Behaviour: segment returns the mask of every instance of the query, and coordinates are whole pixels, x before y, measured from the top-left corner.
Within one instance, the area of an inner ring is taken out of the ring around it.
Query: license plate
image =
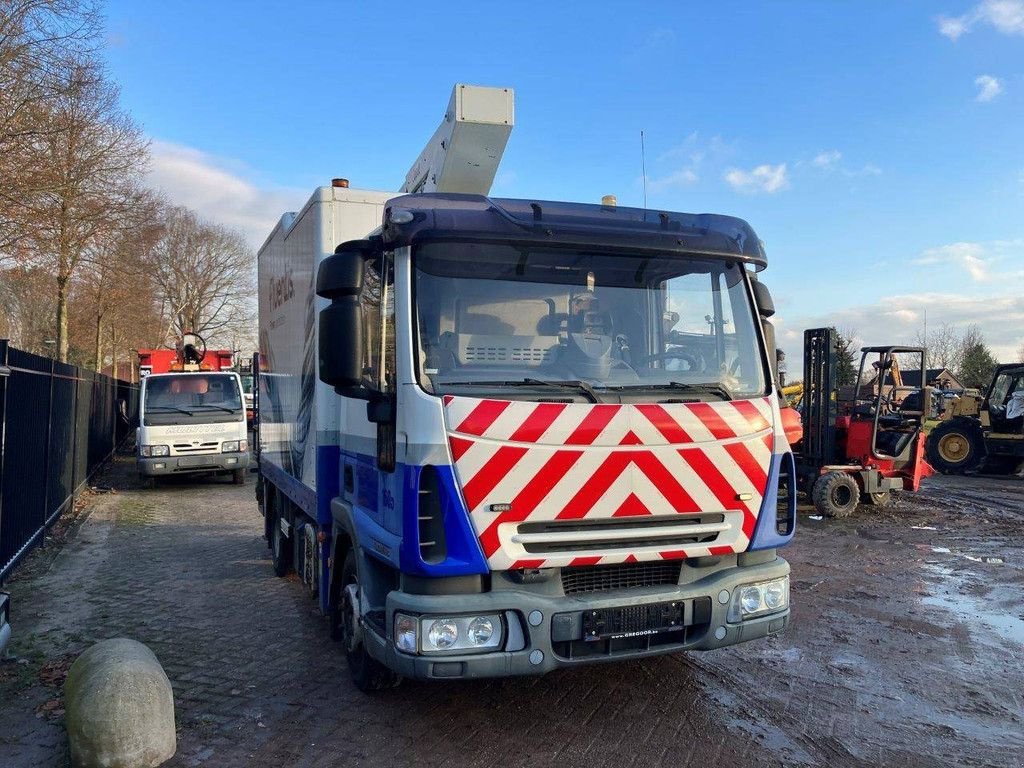
[[[202,456],[196,456],[194,457],[183,457],[178,459],[178,466],[183,467],[194,468],[208,466],[215,466],[215,464],[210,457]]]
[[[670,602],[584,611],[582,616],[583,630],[583,640],[594,641],[644,636],[667,632],[682,631],[685,625],[685,601],[674,601]]]

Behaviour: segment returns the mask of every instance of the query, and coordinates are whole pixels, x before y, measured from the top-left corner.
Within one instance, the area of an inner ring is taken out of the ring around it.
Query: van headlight
[[[504,630],[501,615],[425,616],[416,617],[405,614],[395,613],[395,644],[401,650],[408,653],[432,654],[457,652],[466,653],[493,651],[501,648],[504,638]]]
[[[169,445],[142,445],[140,448],[140,455],[143,457],[165,457],[169,456]]]
[[[734,591],[727,618],[729,623],[737,623],[744,620],[785,610],[789,604],[789,577],[785,576],[779,579],[743,585],[739,587]]]

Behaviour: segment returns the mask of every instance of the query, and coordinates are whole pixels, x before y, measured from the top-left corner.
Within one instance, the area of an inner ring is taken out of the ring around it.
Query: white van
[[[157,477],[187,473],[231,473],[236,484],[244,483],[245,473],[250,461],[247,436],[246,412],[239,375],[234,372],[183,372],[151,375],[143,379],[140,397],[140,425],[137,431],[137,464],[140,474],[154,486]]]

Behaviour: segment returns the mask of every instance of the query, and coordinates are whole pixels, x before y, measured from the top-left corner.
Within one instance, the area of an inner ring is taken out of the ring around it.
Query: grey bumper
[[[497,677],[541,674],[560,668],[665,654],[686,650],[710,650],[764,637],[782,631],[789,623],[789,610],[730,625],[726,619],[733,592],[738,586],[785,576],[790,571],[787,561],[777,558],[764,564],[719,570],[698,581],[683,585],[619,592],[603,592],[561,596],[542,595],[523,589],[456,595],[421,595],[395,591],[388,596],[386,616],[388,639],[369,631],[364,632],[364,641],[371,656],[405,677],[420,679]],[[580,656],[568,651],[565,639],[567,628],[581,612],[674,602],[686,603],[688,621],[699,619],[673,638],[653,647],[626,647],[620,651]],[[395,611],[410,614],[443,614],[502,613],[511,636],[522,634],[521,649],[480,654],[442,655],[413,655],[399,651],[392,642]]]
[[[137,467],[140,474],[145,477],[170,475],[196,472],[229,471],[248,468],[250,461],[250,454],[246,452],[233,452],[190,456],[148,457],[137,457]]]

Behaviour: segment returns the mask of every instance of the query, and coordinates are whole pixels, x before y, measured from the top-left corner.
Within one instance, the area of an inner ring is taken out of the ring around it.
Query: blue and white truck
[[[608,197],[600,205],[488,197],[514,119],[512,90],[458,85],[441,125],[397,193],[355,190],[343,179],[316,190],[300,212],[285,214],[259,251],[258,498],[276,574],[296,571],[346,652],[353,681],[365,691],[394,685],[402,677],[444,679],[538,674],[562,667],[679,651],[714,649],[780,632],[789,622],[789,566],[776,552],[793,537],[795,522],[794,463],[780,420],[771,297],[756,273],[768,265],[761,241],[744,221],[726,216],[619,207]]]

